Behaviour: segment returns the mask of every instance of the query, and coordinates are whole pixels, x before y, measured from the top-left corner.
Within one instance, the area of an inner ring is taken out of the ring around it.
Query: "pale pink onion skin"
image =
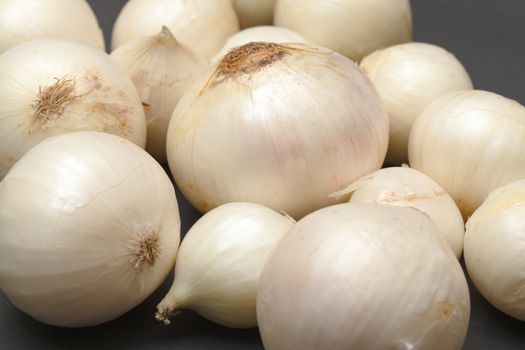
[[[409,0],[280,0],[276,3],[274,20],[276,25],[290,29],[301,35],[314,44],[332,49],[356,61],[360,61],[363,57],[378,49],[406,42],[412,41],[412,19],[411,8]]]
[[[11,170],[0,185],[0,287],[7,297],[21,310],[40,322],[61,327],[86,327],[98,325],[117,318],[138,305],[158,288],[172,269],[180,241],[180,219],[175,191],[171,182],[161,166],[146,152],[126,139],[105,133],[95,132],[75,132],[48,138],[30,150]]]
[[[390,132],[389,147],[386,158],[386,162],[391,165],[400,165],[408,162],[408,144],[410,132],[413,124],[423,109],[439,97],[451,92],[473,88],[472,82],[468,73],[462,64],[453,54],[438,46],[425,43],[418,43],[414,42],[397,45],[376,51],[366,57],[360,62],[360,66],[371,80],[382,99],[389,114],[390,122]]]
[[[79,42],[104,51],[104,42],[103,33],[99,26],[96,16],[87,1],[83,0],[2,0],[0,6],[0,53],[4,52],[13,47],[32,40],[45,37],[54,37]]]
[[[266,350],[300,349],[304,350],[399,349],[461,349],[467,332],[470,313],[470,302],[467,282],[458,261],[439,234],[438,229],[427,216],[413,209],[373,204],[355,204],[351,203],[324,208],[302,219],[281,242],[263,270],[257,303],[258,324]]]
[[[190,88],[181,99],[170,122],[167,140],[168,161],[174,178],[184,195],[195,207],[204,212],[227,202],[239,201],[259,203],[279,212],[283,211],[297,219],[319,208],[344,201],[328,196],[360,177],[380,168],[383,162],[388,142],[388,117],[377,94],[369,81],[354,62],[335,52],[297,44],[293,46],[277,45],[282,55],[267,65],[265,47],[273,44],[255,43],[258,49],[249,44],[236,50],[251,52],[242,62],[233,60],[239,52],[230,53],[232,62],[224,59],[221,66]],[[262,67],[255,68],[249,64],[259,65],[257,55],[262,55]]]
[[[414,123],[409,140],[409,159],[411,167],[423,172],[443,187],[453,198],[466,219],[480,206],[491,191],[510,182],[525,178],[525,107],[514,101],[494,93],[478,90],[465,90],[448,94],[436,100],[426,108]]]
[[[467,223],[467,228],[465,238],[465,261],[468,272],[474,284],[483,297],[501,311],[521,321],[525,321],[525,253],[525,220],[525,180],[520,180],[506,185],[491,192],[481,207],[476,210]]]

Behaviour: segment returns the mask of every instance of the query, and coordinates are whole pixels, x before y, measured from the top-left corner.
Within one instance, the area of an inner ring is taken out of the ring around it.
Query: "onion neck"
[[[241,73],[250,74],[258,71],[263,68],[281,60],[285,55],[290,52],[290,49],[285,46],[273,43],[259,42],[252,42],[236,48],[229,52],[222,60],[218,67],[218,74],[225,76],[230,76]]]
[[[162,322],[167,326],[171,324],[171,318],[181,313],[182,304],[176,299],[173,286],[168,293],[161,302],[157,305],[157,311],[155,315],[156,320]]]

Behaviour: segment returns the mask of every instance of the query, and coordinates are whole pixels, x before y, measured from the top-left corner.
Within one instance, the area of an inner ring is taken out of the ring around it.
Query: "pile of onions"
[[[167,27],[163,27],[160,33],[152,36],[147,36],[133,40],[121,46],[110,55],[116,60],[126,71],[133,80],[145,109],[148,132],[146,150],[160,162],[164,163],[166,159],[166,134],[170,118],[180,98],[191,83],[202,75],[208,69],[208,64],[205,58],[201,57],[186,46],[177,41]]]
[[[460,90],[472,89],[471,79],[463,66],[454,55],[440,47],[424,43],[406,43],[379,50],[364,58],[360,64],[361,68],[365,71],[380,95],[389,114],[390,120],[390,131],[389,146],[386,158],[386,162],[392,165],[400,165],[408,162],[408,147],[409,135],[413,124],[423,109],[436,99],[448,93]]]
[[[0,184],[0,286],[8,298],[20,309],[39,321],[52,325],[71,327],[93,326],[115,319],[140,303],[158,287],[172,268],[180,239],[180,221],[175,193],[170,180],[161,167],[143,150],[125,139],[104,133],[80,132],[62,135],[47,139],[28,152],[13,168]]]
[[[156,34],[162,26],[167,26],[177,39],[205,57],[210,58],[218,52],[229,37],[239,30],[239,23],[231,0],[194,0],[190,1],[170,0],[129,0],[120,13],[115,24],[112,40],[112,46],[114,50],[127,41],[143,36]]]
[[[465,238],[465,261],[470,276],[477,289],[491,304],[503,312],[522,321],[525,321],[525,277],[524,273],[525,269],[525,180],[520,180],[494,190],[472,216],[467,223],[467,228]]]
[[[242,30],[230,37],[222,49],[213,59],[213,63],[219,63],[229,51],[236,47],[253,42],[262,42],[285,43],[299,43],[308,44],[308,41],[300,35],[288,29],[274,26],[258,26],[256,27],[249,28]]]
[[[104,52],[79,43],[55,39],[43,38],[12,48],[0,56],[0,180],[23,154],[47,137],[74,131],[101,131],[111,133],[128,139],[143,148],[146,143],[146,122],[143,107],[132,81],[121,67]]]
[[[438,99],[427,107],[417,119],[412,129],[409,142],[409,160],[412,167],[423,172],[437,182],[452,196],[465,218],[469,216],[477,209],[492,190],[508,183],[525,177],[525,108],[517,102],[489,92],[473,90],[450,93]]]
[[[288,28],[302,35],[312,43],[332,49],[352,59],[357,61],[377,49],[405,42],[412,41],[412,22],[411,9],[409,0],[279,0],[276,4],[274,21],[276,25]]]
[[[282,238],[293,227],[294,221],[261,205],[250,203],[228,203],[213,210],[202,217],[190,230],[183,240],[177,258],[174,281],[171,289],[158,306],[157,320],[170,324],[169,317],[185,308],[189,308],[222,325],[237,328],[256,327],[256,298],[261,272],[266,261]]]
[[[337,197],[351,194],[350,202],[357,203],[374,203],[390,205],[413,208],[422,212],[429,216],[439,229],[442,236],[459,259],[463,250],[464,222],[460,212],[453,200],[439,185],[423,173],[408,167],[392,167],[379,170],[358,180],[345,189],[334,194]]]
[[[264,25],[271,25],[273,22],[274,7],[276,0],[232,0],[234,5],[235,10],[238,16],[241,28]]]
[[[104,50],[104,38],[95,15],[86,0],[2,0],[0,4],[0,53],[20,44],[31,40],[48,36],[68,39],[89,45]]]
[[[284,238],[264,267],[257,297],[257,318],[265,349],[320,349],[461,349],[467,332],[470,313],[470,304],[468,286],[459,262],[440,235],[438,229],[427,216],[413,209],[373,204],[357,204],[351,203],[322,209],[300,220]]]
[[[222,61],[205,79],[190,87],[177,105],[168,130],[167,151],[169,165],[179,188],[194,206],[204,212],[225,203],[234,201],[255,202],[299,218],[319,208],[339,202],[328,196],[364,175],[379,169],[383,163],[388,141],[388,117],[377,94],[366,77],[352,61],[337,53],[301,45],[289,46],[272,43],[250,43],[233,50]]]

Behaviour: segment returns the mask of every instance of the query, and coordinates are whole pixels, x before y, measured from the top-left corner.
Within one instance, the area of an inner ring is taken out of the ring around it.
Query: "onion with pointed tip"
[[[162,163],[166,162],[166,134],[170,118],[179,100],[188,87],[206,71],[208,67],[207,61],[184,44],[178,42],[167,27],[163,27],[158,34],[133,40],[119,47],[111,55],[126,71],[135,84],[145,110],[148,132],[146,150]]]
[[[219,324],[236,328],[248,328],[257,326],[255,305],[260,276],[264,264],[278,243],[293,226],[294,221],[263,206],[252,203],[229,203],[215,209],[203,216],[190,230],[182,242],[177,259],[174,282],[169,292],[158,306],[157,320],[170,324],[169,317],[184,308],[188,308]]]
[[[168,27],[177,39],[201,55],[210,58],[218,52],[230,36],[239,31],[239,23],[231,0],[194,0],[190,1],[170,0],[129,0],[120,13],[115,24],[112,37],[112,48],[115,49],[127,41],[143,36],[156,34],[162,26]]]

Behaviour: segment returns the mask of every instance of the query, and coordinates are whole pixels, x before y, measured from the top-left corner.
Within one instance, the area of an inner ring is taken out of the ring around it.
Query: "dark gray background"
[[[525,104],[525,0],[412,0],[415,35],[415,40],[438,44],[453,52],[463,63],[472,76],[476,88],[493,91]],[[154,349],[262,349],[257,330],[236,331],[218,326],[189,311],[177,316],[170,327],[166,327],[154,320],[155,306],[167,291],[171,281],[171,277],[158,291],[141,305],[116,321],[101,326],[88,329],[61,329],[40,324],[15,309],[0,292],[0,349]],[[464,348],[470,350],[488,350],[525,349],[525,323],[514,320],[497,311],[484,301],[471,285],[472,313],[468,336]],[[125,0],[89,0],[97,15],[109,43],[112,25]],[[200,216],[180,195],[179,200],[184,233]]]

